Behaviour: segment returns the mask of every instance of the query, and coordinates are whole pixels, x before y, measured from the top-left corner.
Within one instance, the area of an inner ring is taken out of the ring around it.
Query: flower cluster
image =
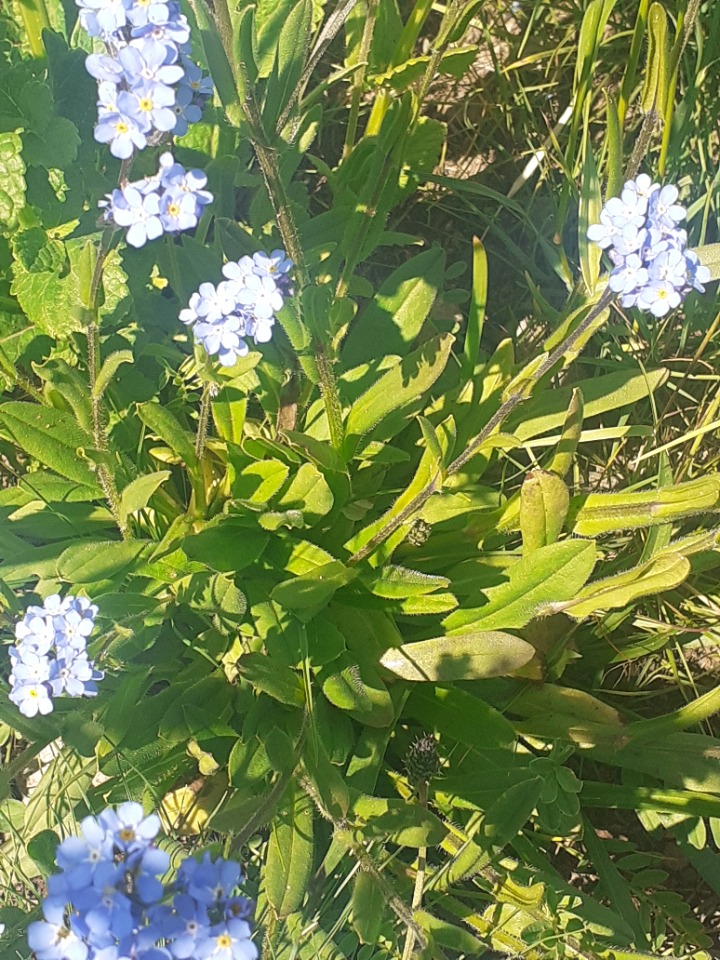
[[[29,924],[28,943],[38,960],[180,960],[212,957],[216,960],[255,960],[258,954],[250,938],[251,903],[234,892],[241,878],[239,864],[205,854],[200,862],[189,856],[180,866],[175,884],[164,885],[159,878],[169,869],[169,856],[153,843],[161,825],[157,815],[145,816],[139,803],[127,802],[81,821],[81,836],[67,838],[57,847],[56,862],[61,871],[48,879],[48,893],[42,905],[44,920]]]
[[[102,38],[108,53],[88,55],[86,69],[98,82],[98,123],[95,129],[95,140],[108,144],[112,155],[124,159],[170,132],[180,137],[186,133],[189,124],[201,120],[203,105],[212,93],[212,82],[189,57],[189,25],[176,0],[76,0],[82,25],[91,37]]]
[[[686,217],[686,209],[677,202],[679,194],[674,184],[661,187],[644,173],[625,183],[621,196],[608,199],[602,210],[599,222],[588,229],[588,238],[607,251],[614,265],[609,278],[609,289],[620,295],[623,307],[637,306],[659,318],[676,308],[692,288],[704,293],[703,283],[710,281],[710,271],[700,263],[696,254],[686,249],[687,232],[678,226]]]
[[[209,282],[201,284],[198,291],[192,294],[187,308],[181,311],[179,318],[185,325],[192,326],[194,337],[210,356],[217,354],[221,365],[231,366],[249,350],[245,337],[253,337],[255,344],[270,341],[276,312],[282,309],[284,298],[291,290],[290,272],[293,264],[283,250],[275,250],[268,256],[262,253],[242,257],[239,261],[226,263],[221,270],[226,278],[216,286]]]
[[[194,228],[197,224],[204,207],[212,201],[213,195],[205,189],[207,178],[201,170],[187,170],[180,164],[175,162],[171,153],[167,152],[161,155],[158,172],[155,176],[128,183],[112,192],[98,205],[105,208],[104,220],[127,228],[126,240],[131,246],[140,247],[164,233],[173,233]]]
[[[95,669],[87,654],[86,646],[87,638],[93,629],[98,608],[82,597],[52,595],[45,599],[43,606],[30,606],[15,627],[16,645],[9,648],[12,669],[9,679],[12,688],[9,698],[25,716],[47,715],[53,708],[52,698],[65,694],[71,697],[95,696],[97,692],[96,681],[102,679],[103,674]]]

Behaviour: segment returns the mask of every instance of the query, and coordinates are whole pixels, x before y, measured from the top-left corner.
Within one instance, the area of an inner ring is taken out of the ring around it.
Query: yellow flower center
[[[135,839],[135,831],[131,828],[127,827],[119,830],[119,838],[124,842],[129,842]]]
[[[666,290],[664,288],[660,288],[658,291],[658,298],[661,299],[666,299],[668,295]]]
[[[173,202],[168,205],[168,214],[173,217],[177,216],[179,214],[180,210],[179,206]]]
[[[148,112],[152,110],[152,101],[147,98],[141,98],[139,105],[140,109],[144,112]]]
[[[222,934],[217,937],[217,942],[218,948],[223,949],[228,949],[232,946],[232,941],[231,937],[227,934]]]
[[[116,125],[116,129],[118,133],[123,134],[128,133],[128,128],[127,124],[123,121],[119,121]]]
[[[28,696],[32,698],[36,698],[38,697],[38,693],[35,689],[31,689],[28,694]]]

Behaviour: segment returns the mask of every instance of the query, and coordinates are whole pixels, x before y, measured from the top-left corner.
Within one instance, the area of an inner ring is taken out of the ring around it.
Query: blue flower
[[[141,194],[131,183],[120,190],[116,188],[113,192],[109,209],[112,220],[119,226],[128,228],[126,235],[126,240],[132,247],[142,247],[148,239],[155,239],[163,233],[162,223],[160,219],[160,203],[158,195],[154,193]]]
[[[9,695],[9,700],[19,708],[20,713],[29,718],[35,717],[39,713],[44,716],[52,712],[53,706],[47,686],[42,683],[22,683],[15,686]]]
[[[94,137],[99,143],[109,143],[112,155],[120,159],[128,159],[133,153],[135,149],[143,149],[147,143],[147,139],[138,124],[129,117],[118,112],[102,116],[94,129]]]
[[[46,899],[42,906],[44,920],[31,923],[28,928],[28,943],[38,960],[85,960],[88,956],[88,945],[65,923],[65,903]]]
[[[174,60],[168,61],[168,56],[177,58],[176,52],[165,44],[150,38],[149,39],[136,41],[118,51],[117,60],[122,67],[123,75],[130,88],[135,84],[150,82],[166,85],[175,84],[185,76],[185,69]]]
[[[175,102],[175,93],[171,88],[159,83],[148,83],[136,84],[131,90],[120,92],[118,96],[118,108],[123,117],[129,118],[135,122],[140,130],[147,134],[153,130],[164,132],[172,130],[176,123],[176,116],[172,108]]]
[[[691,289],[704,290],[703,284],[710,279],[710,271],[700,264],[696,254],[686,250],[687,232],[678,226],[686,216],[685,208],[677,202],[679,194],[676,186],[654,184],[648,175],[643,174],[625,184],[620,198],[609,199],[601,211],[600,223],[588,228],[588,238],[607,251],[614,266],[608,280],[609,289],[620,295],[623,307],[635,306],[659,318],[678,306]]]
[[[139,803],[129,802],[84,819],[81,825],[82,836],[66,838],[58,847],[55,860],[61,872],[48,878],[48,894],[42,905],[44,920],[29,925],[28,941],[38,960],[187,960],[191,958],[214,957],[218,960],[255,960],[258,954],[250,938],[251,904],[242,897],[231,895],[240,877],[240,866],[223,860],[214,861],[206,854],[200,862],[190,858],[181,863],[176,884],[164,886],[159,878],[169,867],[169,856],[154,843],[160,824],[156,814],[146,815]],[[191,885],[197,896],[186,890]]]
[[[284,297],[290,290],[292,262],[282,250],[276,250],[269,256],[259,252],[252,257],[244,256],[239,261],[226,263],[221,270],[226,278],[216,286],[210,283],[201,284],[198,291],[191,296],[187,307],[180,312],[179,320],[192,328],[194,337],[209,356],[217,355],[222,366],[233,366],[249,349],[246,338],[252,337],[256,343],[268,342],[271,338],[276,314],[283,306]]]
[[[109,834],[113,843],[119,850],[128,855],[138,854],[148,849],[160,830],[160,818],[155,814],[146,816],[142,807],[139,803],[130,801],[120,805],[115,812],[110,808],[106,809],[98,818],[99,822]]]
[[[84,598],[66,597],[51,595],[45,601],[43,606],[31,605],[15,627],[16,645],[9,648],[8,652],[12,667],[9,678],[12,689],[9,698],[26,717],[49,714],[53,710],[52,697],[66,693],[71,697],[94,696],[97,692],[96,682],[104,677],[88,659],[86,649],[87,638],[93,629],[97,607]]]
[[[210,936],[199,944],[194,955],[197,960],[203,960],[210,957],[220,960],[256,960],[258,953],[256,946],[250,939],[250,927],[244,920],[230,920],[212,927]]]

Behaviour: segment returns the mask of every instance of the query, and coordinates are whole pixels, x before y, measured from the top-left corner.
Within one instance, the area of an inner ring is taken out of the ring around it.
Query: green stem
[[[361,64],[353,79],[353,86],[345,139],[343,151],[343,160],[348,157],[355,143],[360,108],[370,49],[376,21],[378,0],[367,0],[367,12],[358,56]]]
[[[485,426],[468,445],[460,456],[451,463],[445,472],[446,477],[459,472],[476,455],[483,444],[500,426],[515,408],[530,396],[535,386],[566,354],[570,353],[601,314],[610,304],[614,296],[613,292],[608,288],[588,315],[562,343],[545,358],[532,373],[501,405]],[[357,563],[369,555],[396,530],[412,517],[443,484],[432,481],[399,513],[390,519],[386,525],[364,546],[348,560],[348,563]]]
[[[250,130],[250,135],[266,186],[267,191],[274,208],[278,225],[286,250],[294,263],[300,287],[307,288],[311,282],[291,205],[279,167],[277,152],[274,147],[269,146],[256,99],[243,64],[238,64],[239,89],[245,90],[244,110]],[[321,392],[327,415],[331,441],[334,448],[338,450],[342,447],[343,439],[342,406],[330,359],[326,353],[325,344],[315,335],[313,344],[320,380]],[[224,3],[218,2],[218,10]]]
[[[627,734],[633,741],[680,731],[692,726],[698,725],[720,711],[720,685],[673,712],[659,717],[635,722],[628,727]]]
[[[422,846],[418,848],[418,853],[414,888],[411,906],[413,913],[421,907],[423,894],[427,861],[427,847]],[[406,937],[402,956],[402,960],[410,960],[415,942],[414,928],[407,926]],[[421,808],[427,811],[428,801],[428,782],[423,780],[418,783],[418,802]]]
[[[201,401],[195,443],[195,452],[199,461],[203,456],[207,439],[208,429],[212,400],[215,384],[210,381],[204,383]]]
[[[89,303],[90,318],[86,328],[88,348],[88,370],[90,390],[94,445],[99,451],[107,452],[109,448],[102,397],[97,395],[96,384],[101,364],[99,329],[99,296],[102,284],[103,269],[112,244],[113,229],[108,227],[103,232],[90,286]],[[123,539],[129,539],[130,533],[126,521],[121,517],[119,496],[114,476],[106,464],[102,462],[96,467],[99,481]]]
[[[42,37],[42,29],[50,29],[50,23],[47,9],[44,0],[18,0],[18,4],[25,31],[33,57],[42,58],[46,57],[46,52]]]

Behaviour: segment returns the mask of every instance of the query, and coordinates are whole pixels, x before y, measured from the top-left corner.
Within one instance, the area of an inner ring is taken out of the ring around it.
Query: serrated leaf
[[[23,311],[31,322],[37,325],[41,331],[58,339],[85,327],[87,319],[82,301],[81,263],[86,243],[84,237],[63,242],[65,256],[53,269],[29,270],[20,259],[15,259],[12,270],[11,292],[17,299]],[[127,287],[117,251],[111,251],[107,257],[103,273],[102,287],[103,296],[99,314],[101,318],[112,313],[127,295]],[[47,262],[57,263],[57,255]],[[52,241],[53,248],[57,247],[60,241]]]
[[[0,134],[0,231],[6,234],[12,232],[16,226],[18,214],[25,204],[25,173],[26,167],[21,155],[22,149],[22,143],[20,138],[17,134],[9,132]]]
[[[396,675],[411,681],[433,681],[474,680],[506,675],[529,662],[536,651],[529,643],[513,635],[501,632],[483,632],[441,637],[408,644],[387,650],[379,661],[382,666]]]

